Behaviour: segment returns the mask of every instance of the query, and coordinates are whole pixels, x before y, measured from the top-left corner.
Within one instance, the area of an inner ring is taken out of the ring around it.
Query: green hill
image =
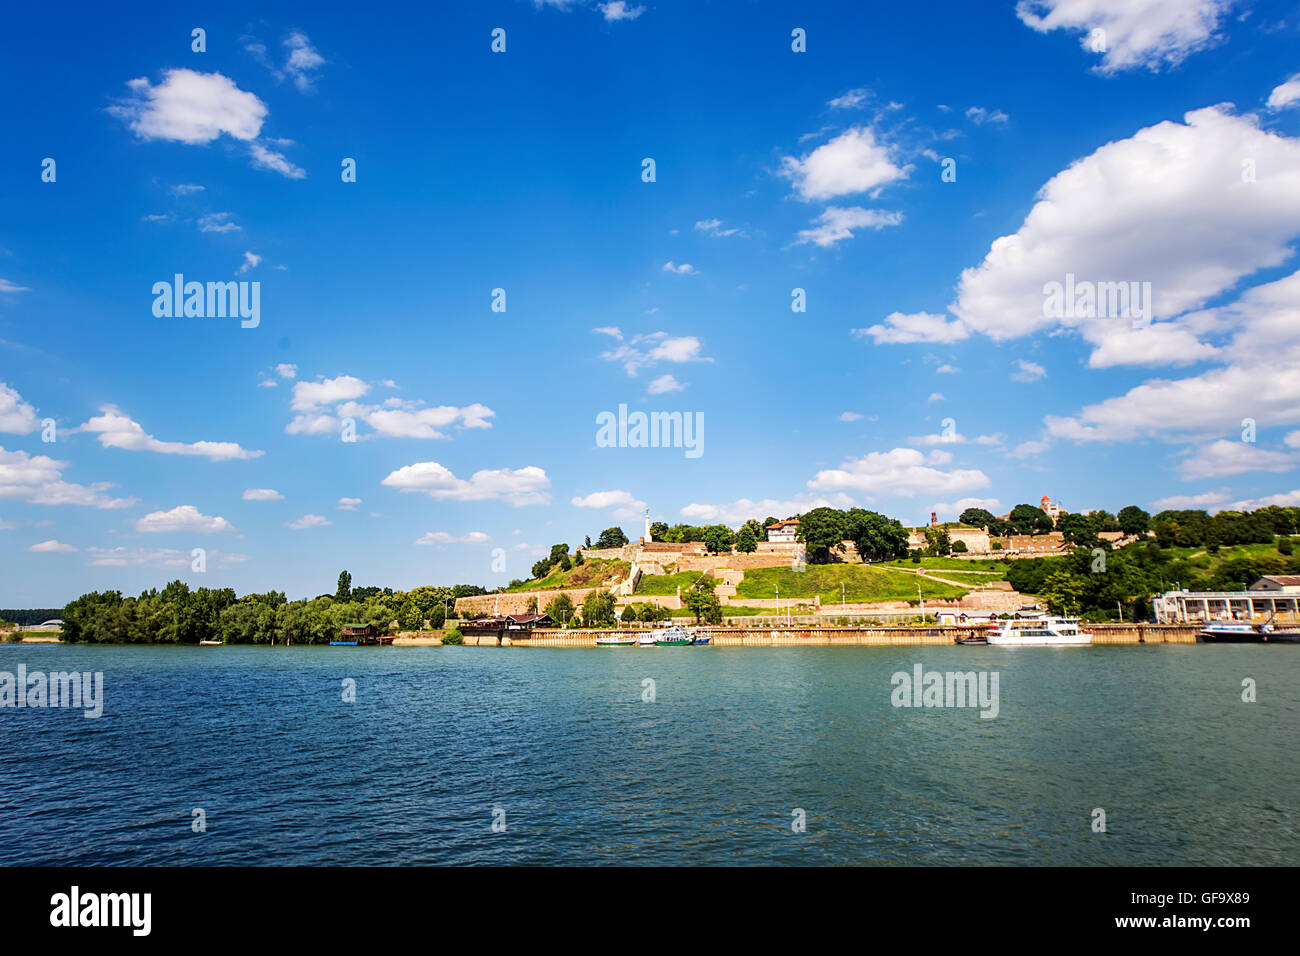
[[[617,582],[625,579],[630,571],[630,563],[615,559],[593,559],[586,559],[582,565],[574,565],[568,572],[555,568],[545,578],[529,581],[511,588],[507,588],[507,592],[521,592],[543,590],[608,587]]]
[[[810,565],[800,572],[790,568],[768,568],[746,571],[744,579],[738,586],[737,599],[754,598],[776,598],[778,587],[782,598],[810,598],[819,594],[823,604],[840,603],[841,595],[850,602],[916,601],[918,584],[925,599],[957,599],[968,593],[966,589],[922,578],[914,574],[866,565],[844,564]]]

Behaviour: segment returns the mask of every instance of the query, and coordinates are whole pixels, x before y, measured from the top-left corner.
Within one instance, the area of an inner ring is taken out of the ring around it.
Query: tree
[[[863,561],[886,561],[898,559],[907,553],[908,534],[900,522],[875,512],[854,508],[845,514],[846,538],[853,541]]]
[[[669,527],[666,522],[658,521],[660,522],[653,522],[650,527],[651,541],[656,542],[661,542],[665,541],[665,536]]]
[[[697,624],[703,619],[711,623],[720,623],[721,619],[720,602],[715,592],[716,580],[710,575],[704,574],[692,586],[683,593],[682,602],[686,608],[694,613]]]
[[[531,575],[533,579],[541,580],[549,574],[551,567],[549,560],[544,558],[535,563],[531,569]]]
[[[960,514],[958,521],[963,524],[981,528],[988,528],[991,532],[1000,521],[989,511],[981,508],[968,508]]]
[[[633,605],[629,604],[625,606],[620,617],[623,623],[631,623],[637,620],[637,613]]]
[[[574,566],[580,566],[584,564],[585,560],[582,551],[577,551],[574,556],[572,562]]]
[[[397,615],[398,624],[401,629],[412,631],[421,629],[424,622],[424,616],[413,601],[408,600],[402,606]]]
[[[1293,554],[1294,547],[1290,537],[1284,536],[1278,539],[1277,551],[1284,556],[1289,556]]]
[[[530,614],[534,614],[538,613],[538,598],[534,595],[529,598],[527,603],[525,613]]]
[[[1028,504],[1018,504],[1011,510],[1009,517],[1009,523],[1013,532],[1017,534],[1033,534],[1049,532],[1053,529],[1052,519],[1039,507]]]
[[[969,550],[965,542],[966,541],[959,540],[952,543],[952,553],[965,553]]]
[[[707,550],[712,553],[729,552],[735,536],[727,526],[719,524],[709,526],[704,529],[703,537]]]
[[[1121,509],[1117,516],[1119,530],[1129,535],[1139,535],[1144,534],[1150,529],[1151,516],[1144,510],[1134,505],[1130,505]]]
[[[351,600],[351,587],[352,577],[348,571],[342,570],[338,577],[335,600],[342,602],[346,602]]]
[[[1086,580],[1068,571],[1060,570],[1052,572],[1045,580],[1037,594],[1047,603],[1049,611],[1054,614],[1068,614],[1081,608],[1086,588]]]
[[[585,536],[584,541],[584,547],[589,548],[592,546],[590,536]]]
[[[757,549],[757,541],[753,530],[748,523],[740,529],[736,539],[736,550],[741,553],[754,553]]]
[[[567,593],[561,593],[545,606],[545,613],[559,623],[567,623],[575,611],[573,602]]]
[[[937,527],[926,527],[924,531],[927,543],[927,553],[931,556],[945,556],[951,553],[952,547],[949,535],[945,529]]]
[[[558,565],[568,557],[569,546],[565,543],[551,545],[548,561],[552,565]]]
[[[817,564],[829,563],[832,558],[832,551],[840,548],[845,537],[845,516],[839,510],[827,507],[818,507],[799,517],[800,523],[796,538],[804,543],[809,562]]]
[[[613,594],[606,590],[596,590],[587,595],[583,605],[582,616],[585,623],[589,626],[608,626],[613,625],[615,620],[614,609],[615,600]]]
[[[600,549],[620,548],[628,544],[628,540],[623,531],[620,527],[611,527],[602,531],[595,544],[595,548]]]

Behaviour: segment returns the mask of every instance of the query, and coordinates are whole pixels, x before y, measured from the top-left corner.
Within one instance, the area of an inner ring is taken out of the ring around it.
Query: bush
[[[458,627],[453,627],[442,635],[441,640],[441,644],[446,645],[464,645],[463,635]]]
[[[1289,556],[1293,554],[1294,546],[1290,537],[1283,536],[1278,539],[1277,551],[1284,556]]]
[[[22,639],[22,632],[15,628],[14,630],[5,632],[4,637],[4,641],[7,643],[19,643]]]
[[[1003,550],[1003,544],[999,541],[993,541],[992,543],[991,550],[998,551]]]
[[[968,550],[966,543],[960,540],[952,543],[951,549],[953,553],[966,553]]]

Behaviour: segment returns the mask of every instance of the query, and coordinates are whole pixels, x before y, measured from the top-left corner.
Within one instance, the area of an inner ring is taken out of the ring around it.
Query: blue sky
[[[1300,503],[1300,261],[1300,16],[1292,4],[1178,0],[908,5],[518,1],[415,10],[298,5],[10,11],[3,62],[10,147],[0,155],[0,606],[58,605],[91,588],[137,590],[169,580],[314,596],[346,566],[357,584],[507,583],[550,547],[620,524],[635,538],[645,506],[656,520],[736,523],[825,504],[867,506],[913,523],[974,504],[1000,512],[1047,493],[1070,509]],[[196,282],[260,282],[260,320],[154,316],[152,286],[179,273]],[[596,446],[596,415],[619,408],[703,415],[704,451]],[[1044,285],[1070,274],[1082,281],[1151,283],[1149,315],[1046,316]],[[492,29],[505,29],[506,52],[491,52]],[[343,159],[356,160],[356,182],[341,181]],[[792,312],[792,289],[804,289],[807,311]],[[191,50],[193,28],[205,29],[206,51]],[[191,570],[193,548],[205,549],[206,571]]]

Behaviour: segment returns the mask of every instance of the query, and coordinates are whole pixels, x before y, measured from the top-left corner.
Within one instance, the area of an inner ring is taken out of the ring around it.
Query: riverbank
[[[978,629],[957,626],[885,627],[823,627],[767,629],[755,628],[699,628],[700,632],[709,636],[713,646],[893,646],[954,645],[956,637],[971,637]],[[1101,624],[1091,626],[1094,644],[1120,645],[1150,644],[1195,644],[1199,625]],[[581,630],[537,629],[526,637],[464,636],[466,646],[594,647],[597,638],[618,634],[640,634],[638,630]],[[410,643],[400,638],[394,641],[395,645]]]

